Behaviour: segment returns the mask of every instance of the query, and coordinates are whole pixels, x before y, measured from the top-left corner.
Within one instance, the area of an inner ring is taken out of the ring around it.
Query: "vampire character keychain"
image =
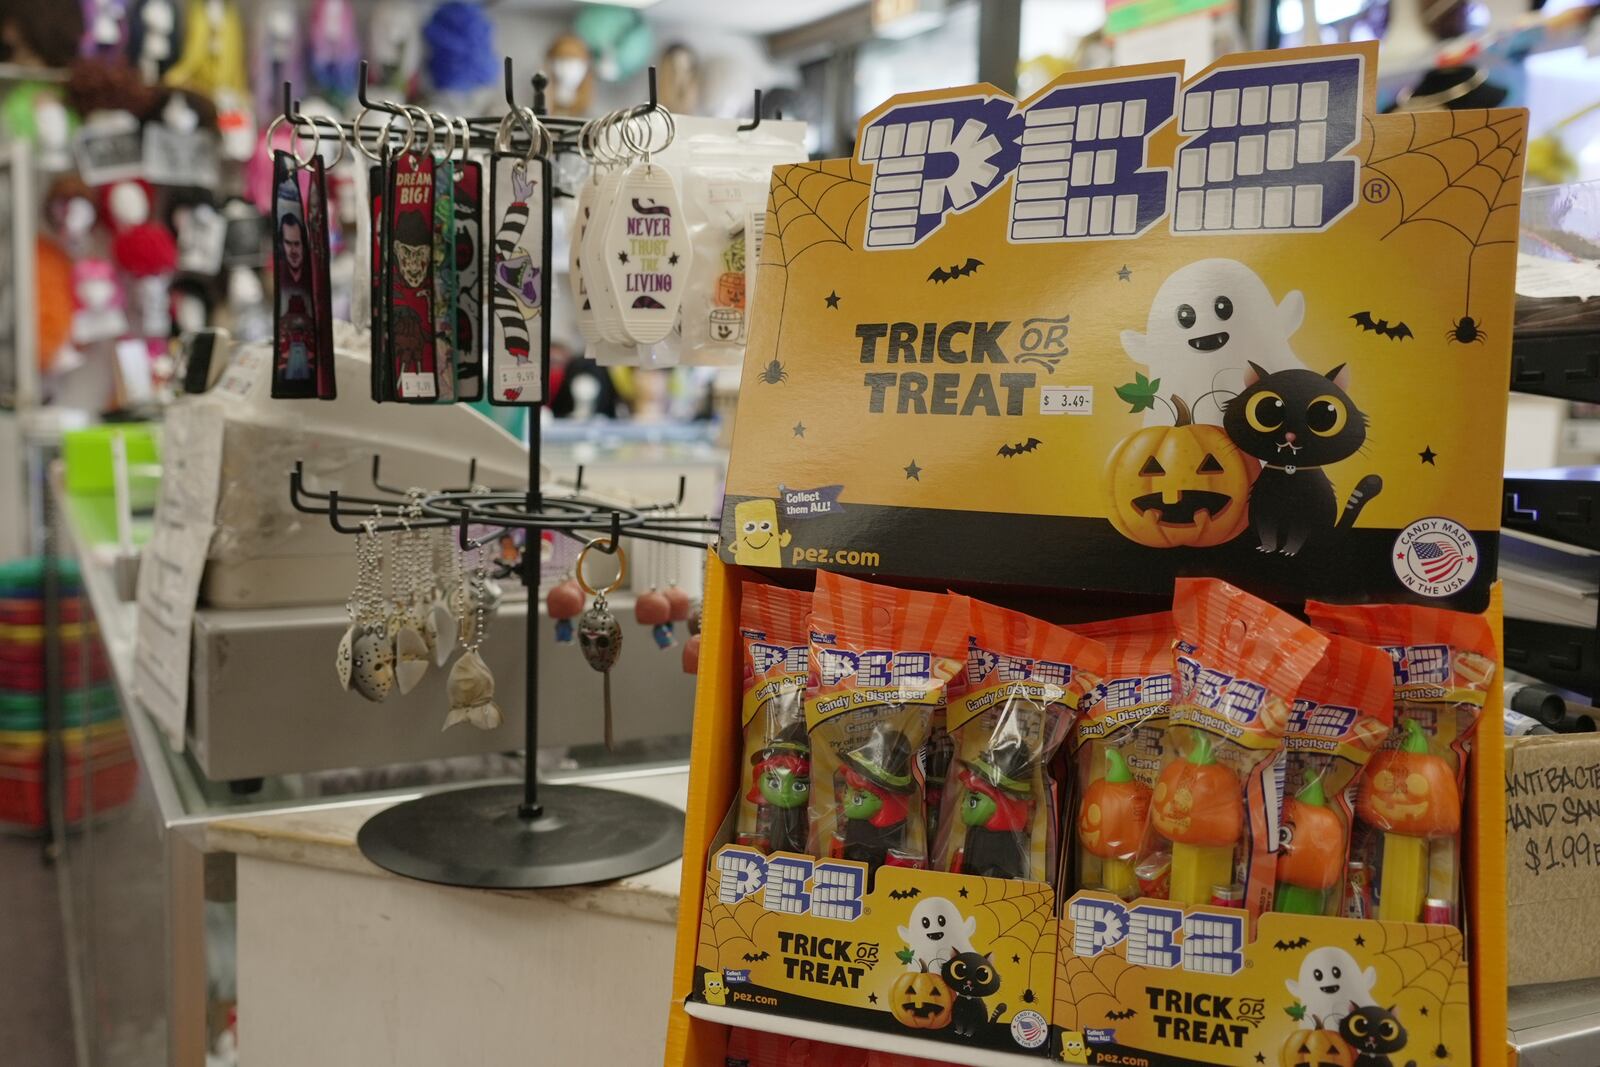
[[[549,341],[549,323],[543,300],[550,271],[549,223],[550,216],[549,135],[530,108],[522,108],[507,114],[500,124],[491,161],[490,220],[495,229],[490,257],[489,286],[492,313],[488,325],[488,386],[490,403],[498,405],[536,405],[543,401],[545,365]],[[525,151],[515,154],[511,149],[518,131],[528,141]]]
[[[607,594],[622,586],[627,574],[626,550],[606,537],[590,540],[581,551],[575,565],[575,578],[583,592],[595,598],[577,621],[577,635],[580,648],[588,665],[603,675],[604,742],[608,751],[614,751],[613,714],[609,673],[620,655],[623,637],[621,628],[607,601]],[[603,552],[616,554],[618,565],[617,575],[610,584],[597,590],[584,578],[584,563],[590,551],[601,546]]]

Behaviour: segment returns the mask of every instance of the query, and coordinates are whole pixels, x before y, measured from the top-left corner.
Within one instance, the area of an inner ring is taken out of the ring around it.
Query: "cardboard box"
[[[1557,735],[1505,739],[1505,777],[1507,852],[1508,985],[1522,985],[1600,976],[1600,938],[1592,935],[1600,924],[1600,753],[1600,735]]]

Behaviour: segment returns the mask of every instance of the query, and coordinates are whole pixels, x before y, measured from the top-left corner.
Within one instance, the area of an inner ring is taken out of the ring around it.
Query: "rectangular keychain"
[[[549,323],[544,311],[544,291],[550,268],[548,233],[550,198],[547,161],[536,156],[506,154],[497,150],[492,156],[491,219],[496,229],[490,249],[489,281],[491,314],[488,324],[488,369],[490,403],[498,405],[536,405],[543,400],[542,368],[549,341]]]
[[[321,155],[316,153],[311,160],[305,197],[305,217],[310,249],[311,285],[316,344],[313,359],[316,397],[323,400],[333,400],[337,398],[330,268],[331,257],[326,166]]]
[[[433,196],[433,238],[432,242],[433,296],[432,308],[439,400],[452,403],[457,397],[456,366],[454,352],[454,314],[456,279],[455,256],[454,191],[455,172],[451,161],[447,158],[435,162]]]
[[[388,229],[386,208],[390,161],[388,145],[382,147],[380,160],[369,169],[369,187],[371,218],[370,282],[371,344],[371,399],[377,403],[392,399],[393,391],[389,376],[390,363],[387,340],[387,288],[389,252],[387,240]]]
[[[483,184],[482,165],[473,159],[454,162],[454,252],[455,276],[454,345],[456,396],[462,400],[477,400],[483,397],[483,258],[481,239]]]
[[[273,163],[273,246],[276,295],[274,313],[274,354],[271,384],[272,398],[308,399],[317,396],[316,368],[313,362],[318,342],[312,281],[313,266],[300,183],[300,165],[290,151],[275,151]]]
[[[393,164],[387,191],[388,242],[386,307],[388,348],[395,399],[408,402],[433,402],[439,395],[433,317],[434,157],[426,152],[410,151],[400,154]]]

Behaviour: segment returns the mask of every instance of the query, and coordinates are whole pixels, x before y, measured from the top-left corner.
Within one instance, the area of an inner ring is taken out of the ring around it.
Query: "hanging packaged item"
[[[932,710],[943,703],[950,680],[964,667],[967,620],[966,598],[880,586],[835,574],[820,573],[813,602],[810,638],[811,682],[804,701],[812,748],[810,853],[878,865],[925,867],[928,856],[924,811],[924,779],[916,757],[927,738]]]
[[[1378,648],[1332,635],[1323,656],[1297,692],[1284,737],[1285,765],[1273,910],[1303,914],[1367,916],[1359,892],[1345,902],[1352,819],[1350,787],[1389,732],[1393,719],[1393,699],[1388,655]]]
[[[742,722],[744,745],[740,774],[748,779],[741,786],[737,820],[737,841],[766,853],[806,851],[811,756],[804,704],[809,658],[807,622],[812,598],[809,593],[751,582],[745,587],[740,606],[740,632],[744,655]]]
[[[1394,729],[1366,767],[1358,787],[1351,859],[1364,865],[1375,906],[1373,914],[1383,920],[1456,924],[1460,897],[1462,796],[1472,736],[1496,672],[1494,635],[1484,617],[1426,607],[1385,605],[1341,606],[1312,602],[1307,604],[1308,617],[1320,628],[1382,647],[1390,659],[1394,697]]]
[[[550,175],[547,157],[548,136],[530,110],[508,114],[501,125],[491,162],[490,221],[494,228],[490,256],[488,342],[488,396],[492,405],[537,406],[544,398],[544,369],[549,343],[549,324],[545,304],[545,290],[550,268],[549,234],[546,226],[550,211]],[[529,144],[521,152],[512,151],[512,134],[518,128]]]
[[[1073,734],[1075,776],[1074,791],[1075,888],[1108,891],[1128,900],[1140,895],[1165,898],[1171,857],[1156,855],[1141,865],[1139,854],[1148,822],[1152,792],[1161,764],[1162,741],[1172,696],[1172,648],[1177,635],[1172,613],[1163,612],[1076,626],[1077,634],[1103,642],[1106,662],[1100,696],[1085,709]]]
[[[1015,611],[969,599],[969,643],[964,682],[950,699],[946,715],[955,750],[933,855],[935,869],[995,878],[1054,882],[1061,783],[1051,771],[1052,759],[1080,711],[1098,698],[1106,651],[1099,643]]]
[[[683,171],[683,210],[693,254],[677,330],[681,340],[681,361],[687,365],[738,366],[743,360],[751,302],[766,222],[766,205],[774,165],[802,162],[806,157],[803,146],[793,141],[762,136],[760,130],[728,136],[705,134],[688,139],[688,161]]]
[[[1173,697],[1163,744],[1163,765],[1151,797],[1151,814],[1140,858],[1171,853],[1170,900],[1187,905],[1219,904],[1249,909],[1252,916],[1271,909],[1279,809],[1274,767],[1283,743],[1293,697],[1325,651],[1328,638],[1279,609],[1217,579],[1178,579],[1173,612],[1179,636],[1174,662]]]

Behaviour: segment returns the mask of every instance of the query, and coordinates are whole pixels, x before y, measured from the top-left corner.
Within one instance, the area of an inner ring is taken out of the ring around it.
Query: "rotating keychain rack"
[[[467,486],[422,493],[422,519],[383,522],[409,500],[408,490],[381,481],[381,458],[374,455],[371,476],[375,496],[309,489],[300,461],[289,475],[289,501],[298,512],[325,516],[333,530],[345,534],[453,527],[463,551],[475,550],[513,529],[527,532],[517,573],[529,596],[525,657],[525,764],[522,782],[483,784],[433,793],[392,806],[368,819],[358,834],[358,845],[367,859],[394,873],[434,883],[479,888],[548,888],[616,879],[667,863],[681,855],[684,817],[681,810],[648,797],[582,785],[540,783],[537,769],[539,652],[537,619],[542,533],[547,530],[587,544],[594,550],[615,556],[625,538],[690,548],[704,548],[718,533],[715,517],[680,515],[687,480],[680,476],[676,501],[634,506],[610,503],[584,495],[582,466],[570,491],[545,492],[541,484],[541,437],[536,413],[529,434],[527,489],[489,489],[476,485],[476,460],[469,462]],[[534,113],[550,135],[550,154],[575,151],[585,120],[543,116],[544,75],[533,77]],[[472,148],[493,148],[504,116],[465,119]],[[366,61],[361,62],[358,101],[365,110],[406,118],[405,107],[368,97]],[[655,68],[650,68],[648,101],[626,113],[639,118],[658,109]],[[506,102],[512,116],[529,110],[516,104],[511,58],[504,62]],[[541,395],[549,395],[549,337],[546,329],[540,343]],[[284,84],[284,120],[307,122]],[[550,233],[550,199],[544,199],[544,233]],[[358,136],[352,123],[337,124]],[[525,126],[515,136],[532,135]]]

